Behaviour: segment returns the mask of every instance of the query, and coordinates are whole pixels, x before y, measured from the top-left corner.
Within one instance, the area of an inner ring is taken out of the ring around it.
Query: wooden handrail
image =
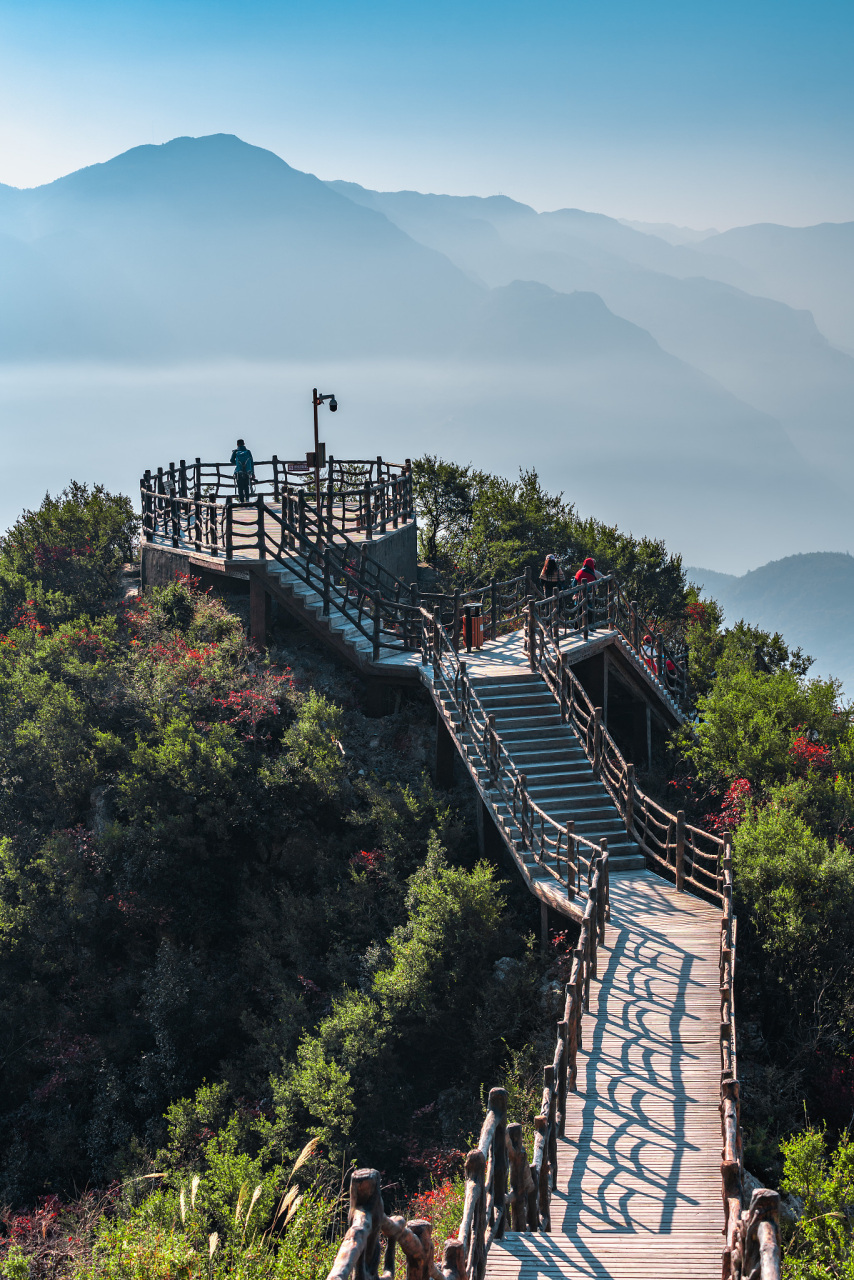
[[[408,1261],[407,1275],[415,1280],[483,1280],[491,1243],[504,1237],[506,1229],[524,1232],[551,1230],[550,1201],[557,1184],[558,1138],[565,1135],[568,1095],[577,1091],[577,1050],[581,1046],[583,1014],[589,1007],[590,980],[595,976],[597,947],[604,939],[605,921],[610,919],[608,849],[599,849],[590,870],[590,889],[562,1012],[556,1028],[554,1053],[543,1069],[543,1089],[530,1162],[524,1144],[521,1124],[508,1122],[506,1089],[491,1088],[477,1144],[467,1155],[464,1168],[465,1192],[463,1213],[457,1235],[445,1241],[443,1270],[436,1268],[432,1225],[425,1220],[405,1221],[385,1214],[377,1170],[357,1169],[351,1177],[348,1228],[326,1280],[346,1280],[352,1276],[394,1276],[395,1247],[399,1244]],[[386,1237],[383,1271],[379,1273],[380,1233]]]
[[[744,1172],[736,1043],[735,993],[734,986],[737,932],[733,904],[731,839],[728,832],[724,838],[724,853],[722,861],[722,913],[719,956],[721,1004],[720,1019],[720,1105],[722,1148],[721,1170],[724,1219],[723,1280],[744,1280],[755,1276],[762,1280],[780,1280],[781,1264],[779,1225],[780,1193],[764,1188],[754,1189],[749,1205],[744,1205]]]
[[[683,816],[671,813],[639,788],[632,773],[630,782],[629,766],[610,734],[597,717],[597,710],[562,654],[552,629],[537,612],[537,602],[531,602],[528,615],[532,666],[542,677],[558,703],[563,721],[572,725],[596,775],[605,787],[626,825],[628,834],[636,841],[654,870],[677,873],[675,857],[671,863],[667,831],[671,824],[679,829],[683,859],[681,867],[685,883],[694,890],[721,902],[721,858],[724,846],[721,838],[685,823]]]

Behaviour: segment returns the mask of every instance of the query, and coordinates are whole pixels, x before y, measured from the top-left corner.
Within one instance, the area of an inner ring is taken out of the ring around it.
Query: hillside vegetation
[[[551,1027],[561,948],[543,959],[533,945],[534,905],[519,882],[478,857],[467,787],[437,793],[424,770],[430,730],[427,706],[413,694],[384,722],[364,719],[357,681],[303,645],[300,631],[279,631],[265,654],[248,644],[240,614],[183,577],[141,599],[121,597],[120,568],[131,555],[136,522],[127,499],[77,484],[19,519],[0,544],[0,816],[0,1042],[5,1060],[0,1122],[3,1280],[48,1276],[321,1280],[341,1221],[338,1194],[351,1161],[383,1168],[390,1199],[452,1231],[459,1213],[458,1161],[482,1115],[482,1087],[506,1081],[515,1114],[528,1121],[536,1094],[539,1027]],[[831,1228],[796,1227],[791,1240],[792,1275],[831,1277],[850,1259],[853,1187],[847,1131],[854,1109],[854,720],[832,680],[811,677],[808,660],[778,635],[741,623],[725,630],[718,605],[687,585],[680,561],[661,544],[583,519],[528,472],[515,483],[427,456],[415,468],[424,549],[450,583],[516,570],[548,551],[595,554],[688,649],[697,720],[672,741],[666,770],[644,782],[709,830],[733,829],[739,924],[740,1065],[749,1167],[800,1195]]]

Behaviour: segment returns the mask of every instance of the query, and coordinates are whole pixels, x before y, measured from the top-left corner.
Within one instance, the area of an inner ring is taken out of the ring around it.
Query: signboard
[[[283,464],[288,472],[296,472],[303,473],[308,472],[313,469],[307,462],[287,462]]]

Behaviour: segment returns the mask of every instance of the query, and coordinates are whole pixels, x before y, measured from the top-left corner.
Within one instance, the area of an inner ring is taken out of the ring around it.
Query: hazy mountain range
[[[770,631],[780,631],[790,647],[799,646],[816,660],[812,674],[832,675],[844,681],[849,697],[854,690],[854,555],[820,553],[791,556],[738,576],[692,567],[686,569],[690,580],[703,587],[704,594],[715,599],[723,608],[727,623],[731,625],[741,619]]]
[[[221,380],[227,361],[279,363],[307,385],[353,362],[374,376],[357,378],[370,431],[355,451],[414,455],[427,448],[507,472],[531,464],[586,512],[667,539],[695,560],[731,565],[745,549],[750,563],[808,548],[847,549],[853,538],[847,493],[854,478],[854,357],[854,317],[848,283],[854,270],[854,223],[802,229],[758,227],[705,235],[682,228],[645,228],[572,208],[544,214],[509,199],[373,192],[347,182],[323,182],[230,135],[141,147],[33,190],[0,187],[0,405],[5,370],[64,362],[147,367],[216,365]],[[281,427],[241,373],[245,418],[282,454]],[[23,412],[15,397],[6,404],[7,422],[35,433],[41,455],[54,450],[51,422],[31,405]],[[164,446],[171,455],[190,455],[210,407],[186,400],[184,435]],[[105,399],[93,394],[91,412],[97,435],[106,435]],[[122,422],[113,423],[110,450],[121,444]]]

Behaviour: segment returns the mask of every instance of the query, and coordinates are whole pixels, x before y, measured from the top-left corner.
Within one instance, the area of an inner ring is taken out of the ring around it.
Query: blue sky
[[[502,192],[540,208],[581,207],[624,217],[718,228],[754,221],[805,223],[854,219],[854,5],[828,1],[706,4],[593,0],[530,1],[316,0],[310,4],[176,0],[172,3],[0,0],[0,182],[33,186],[145,142],[162,142],[176,135],[230,132],[273,150],[298,168],[371,186],[482,194]]]

